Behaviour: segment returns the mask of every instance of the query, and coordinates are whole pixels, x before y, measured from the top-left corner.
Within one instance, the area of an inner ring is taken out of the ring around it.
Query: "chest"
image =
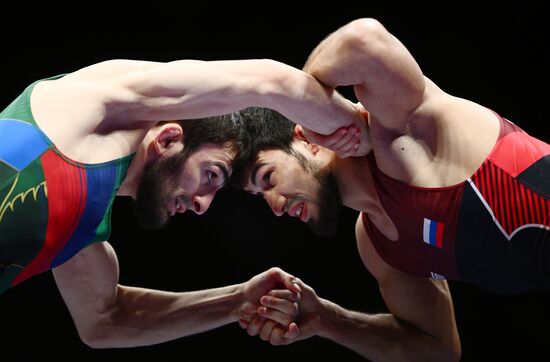
[[[400,132],[389,131],[374,119],[370,129],[373,149],[376,159],[377,167],[388,176],[412,186],[431,188],[452,186],[464,181],[474,173],[483,163],[492,150],[499,135],[500,125],[496,116],[486,109],[478,106],[464,107],[464,112],[441,110],[437,112],[428,112],[415,118]]]

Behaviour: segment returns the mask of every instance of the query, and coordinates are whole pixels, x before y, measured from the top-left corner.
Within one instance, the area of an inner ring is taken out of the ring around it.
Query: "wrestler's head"
[[[335,178],[330,168],[330,163],[334,156],[332,151],[308,142],[303,133],[303,129],[273,110],[258,108],[249,108],[243,111],[243,119],[250,141],[244,153],[246,160],[234,175],[232,181],[250,193],[263,197],[276,215],[280,216],[286,213],[305,222],[318,234],[327,235],[333,234],[336,230],[338,217],[341,206],[340,195]]]
[[[161,122],[151,129],[145,138],[143,146],[147,148],[147,159],[136,194],[135,213],[141,224],[147,228],[157,229],[163,227],[175,213],[182,213],[189,210],[202,215],[209,207],[217,191],[226,185],[236,164],[241,161],[241,150],[245,141],[245,135],[240,119],[240,114],[236,112],[228,115],[177,122]]]

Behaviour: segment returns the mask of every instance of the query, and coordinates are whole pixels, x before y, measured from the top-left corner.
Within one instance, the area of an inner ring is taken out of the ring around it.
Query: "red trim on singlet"
[[[482,166],[471,178],[504,230],[510,235],[516,229],[526,224],[533,224],[548,225],[547,215],[550,201],[518,181],[517,177],[531,165],[550,153],[550,145],[531,136],[511,122],[499,117],[501,121],[501,130],[499,138],[491,152]]]
[[[81,217],[86,201],[86,174],[84,169],[75,166],[65,161],[53,150],[49,150],[41,157],[46,185],[48,201],[48,220],[45,241],[40,251],[36,256],[18,275],[13,281],[12,285],[17,284],[36,274],[49,270],[52,262],[55,257],[63,248],[73,233]]]
[[[497,166],[513,177],[517,176],[535,162],[541,158],[541,155],[546,155],[550,152],[548,144],[529,135],[519,128],[507,122],[511,126],[515,128],[515,132],[509,133],[502,137],[496,144],[488,158],[491,161]],[[518,137],[517,132],[521,133],[521,137]],[[514,163],[509,161],[514,159]]]
[[[365,229],[380,257],[391,266],[413,275],[429,277],[436,273],[442,275],[448,279],[459,279],[455,254],[456,230],[462,197],[468,180],[446,187],[431,188],[412,186],[386,175],[377,167],[374,152],[368,156],[374,183],[382,206],[398,230],[399,240],[393,241],[385,237],[367,215],[363,213],[363,221]],[[504,228],[509,234],[526,223],[548,224],[548,213],[550,202],[534,191],[521,184],[515,177],[545,155],[550,154],[550,145],[531,137],[518,127],[497,115],[500,123],[500,132],[496,143],[487,158],[473,175],[471,179]],[[424,219],[437,220],[445,225],[441,248],[434,247],[424,242],[422,235]]]

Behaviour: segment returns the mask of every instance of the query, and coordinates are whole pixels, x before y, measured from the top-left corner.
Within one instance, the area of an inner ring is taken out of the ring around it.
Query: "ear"
[[[304,129],[301,125],[297,124],[294,128],[294,137],[300,140],[308,142],[307,138],[306,137]]]
[[[157,154],[161,155],[167,152],[172,153],[180,152],[183,148],[183,131],[180,125],[176,123],[171,122],[161,125],[153,141],[154,148]]]
[[[300,141],[305,144],[306,148],[310,150],[313,154],[318,154],[316,153],[320,151],[320,146],[315,143],[311,142],[308,138],[308,134],[310,135],[308,130],[303,128],[301,125],[297,124],[294,129],[294,133],[295,141]]]

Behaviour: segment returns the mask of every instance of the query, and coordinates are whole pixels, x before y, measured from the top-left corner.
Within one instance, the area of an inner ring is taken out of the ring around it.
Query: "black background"
[[[400,1],[375,4],[342,1],[325,5],[256,2],[246,7],[187,1],[176,6],[167,4],[134,4],[124,9],[83,3],[63,8],[25,5],[2,11],[0,104],[2,109],[31,82],[36,79],[67,72],[111,57],[163,61],[188,58],[206,60],[252,58],[272,58],[300,68],[314,46],[327,35],[350,20],[361,17],[376,17],[407,46],[427,76],[448,92],[490,107],[539,138],[550,141],[546,110],[548,94],[548,24],[541,6],[523,1],[481,10],[482,2],[419,2],[403,7]],[[219,193],[208,212],[200,217],[193,214],[178,215],[162,232],[148,232],[140,229],[131,218],[129,199],[120,199],[114,204],[112,242],[119,257],[122,284],[178,291],[201,289],[242,282],[272,266],[278,266],[298,276],[315,288],[319,295],[351,309],[376,312],[385,310],[375,282],[363,266],[356,251],[353,230],[357,212],[345,209],[339,233],[333,238],[317,238],[295,219],[273,216],[265,203],[234,190],[226,190]],[[119,360],[254,361],[283,360],[348,361],[361,360],[356,354],[327,340],[316,338],[283,347],[273,347],[256,337],[250,337],[235,324],[201,334],[154,346],[125,349],[93,350],[82,344],[49,273],[44,273],[0,295],[0,360],[64,360],[77,361],[115,358]],[[450,282],[462,344],[464,361],[499,360],[547,360],[548,323],[550,319],[550,293],[536,292],[512,296],[499,296],[464,283]]]

